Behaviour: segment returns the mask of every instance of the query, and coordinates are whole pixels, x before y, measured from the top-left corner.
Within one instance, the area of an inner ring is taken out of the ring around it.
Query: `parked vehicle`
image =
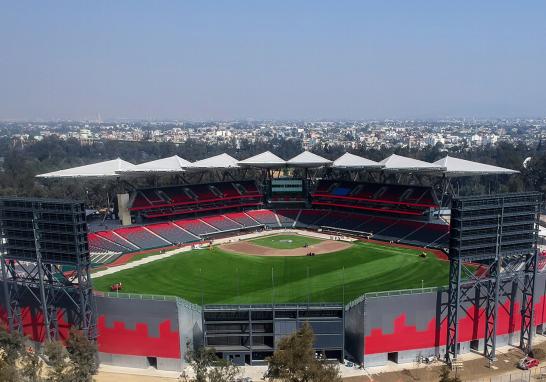
[[[517,367],[522,370],[528,370],[539,365],[539,361],[537,359],[530,357],[526,357],[522,358],[518,363]]]

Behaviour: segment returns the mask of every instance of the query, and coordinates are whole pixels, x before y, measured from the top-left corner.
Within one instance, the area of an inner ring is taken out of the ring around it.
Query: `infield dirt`
[[[241,241],[233,243],[229,243],[220,245],[219,248],[227,252],[245,255],[260,256],[305,256],[310,253],[318,255],[326,254],[343,250],[351,247],[353,244],[346,242],[329,240],[306,247],[291,249],[282,249],[268,248],[245,241]]]

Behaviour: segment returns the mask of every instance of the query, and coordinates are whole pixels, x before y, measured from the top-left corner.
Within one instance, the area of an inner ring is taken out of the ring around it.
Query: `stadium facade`
[[[113,178],[128,186],[118,195],[115,213],[125,224],[116,228],[91,224],[87,244],[94,266],[122,263],[130,254],[165,248],[174,248],[260,229],[295,228],[335,233],[448,251],[450,226],[440,215],[440,211],[449,205],[453,194],[450,179],[457,176],[508,175],[516,171],[447,157],[434,164],[394,155],[378,163],[349,154],[332,162],[307,151],[287,161],[267,152],[240,162],[224,154],[193,163],[174,157],[138,165],[118,160],[45,174],[41,178]],[[316,349],[335,359],[351,359],[366,366],[382,365],[388,362],[413,362],[420,356],[444,356],[446,352],[449,291],[447,287],[365,294],[348,304],[318,304],[196,305],[177,297],[131,295],[122,293],[95,293],[97,338],[101,361],[107,364],[136,367],[155,367],[166,370],[180,370],[184,365],[188,348],[203,345],[216,348],[220,356],[238,363],[260,364],[274,350],[278,339],[308,320],[317,334]],[[496,330],[497,346],[520,343],[522,295],[519,278],[504,283],[499,297]],[[458,352],[483,351],[486,326],[479,289],[473,289],[458,308]],[[31,288],[21,298],[22,331],[37,342],[45,340],[43,307],[31,298]],[[544,263],[539,261],[533,292],[532,332],[541,333],[545,321],[546,273],[542,273]],[[174,185],[155,187],[133,187],[129,180],[142,175],[175,175],[184,181]],[[56,299],[58,336],[64,339],[75,320],[73,308]],[[0,319],[7,322],[6,305],[3,300]],[[204,173],[210,181],[202,182]]]
[[[319,317],[317,311],[326,308],[312,304],[284,304],[280,306],[199,306],[178,298],[144,296],[110,293],[96,295],[98,343],[101,362],[121,366],[145,368],[151,366],[164,370],[180,370],[184,365],[189,343],[197,346],[205,342],[203,323],[215,318],[202,314],[213,310],[216,314],[238,312],[245,314],[250,310],[261,312],[299,311],[300,318],[268,317],[268,324],[276,327],[270,332],[272,340],[286,333],[286,327],[294,328],[307,318],[326,343],[316,343],[317,350],[337,351],[342,342],[344,356],[366,366],[384,365],[389,361],[401,363],[416,361],[418,356],[444,356],[446,348],[446,309],[448,297],[447,290],[440,288],[367,294],[341,309],[335,305],[334,311],[343,313],[342,325],[338,316]],[[515,284],[509,287],[510,295],[501,297],[497,329],[497,346],[510,345],[519,346],[521,296]],[[472,309],[460,315],[459,322],[460,331],[459,340],[460,354],[473,350],[482,351],[485,328],[483,310]],[[37,342],[45,339],[43,318],[40,307],[32,299],[26,299],[23,311],[23,332]],[[534,330],[541,335],[546,321],[546,274],[540,272],[537,276],[534,305]],[[58,320],[61,338],[67,338],[72,312],[66,310],[66,306],[59,306]],[[250,347],[241,351],[242,343],[222,352],[222,356],[250,357]],[[264,348],[271,350],[271,344],[258,344],[253,348],[254,364],[259,364],[263,360]],[[233,323],[231,319],[226,319],[222,324]],[[256,320],[255,327],[265,324]],[[205,337],[210,341],[211,331]],[[312,312],[306,317],[302,312]],[[2,319],[7,320],[4,313]]]

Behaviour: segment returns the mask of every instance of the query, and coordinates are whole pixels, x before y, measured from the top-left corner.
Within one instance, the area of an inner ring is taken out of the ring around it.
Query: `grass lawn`
[[[278,249],[291,249],[304,247],[305,244],[309,245],[321,243],[323,240],[307,236],[298,235],[294,235],[286,234],[288,235],[279,234],[277,235],[272,235],[251,240],[248,242],[265,247],[273,248]]]
[[[356,243],[351,248],[335,253],[313,257],[269,257],[249,256],[227,253],[218,249],[191,251],[92,280],[97,290],[107,291],[114,282],[123,282],[123,292],[179,296],[197,304],[232,303],[236,304],[282,302],[338,302],[347,302],[366,292],[414,288],[420,288],[422,279],[425,287],[447,285],[449,264],[430,255],[425,258],[419,257],[420,251],[387,246],[373,243]]]

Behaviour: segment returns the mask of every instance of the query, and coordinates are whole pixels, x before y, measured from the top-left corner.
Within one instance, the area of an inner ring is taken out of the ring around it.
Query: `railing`
[[[367,298],[372,298],[389,296],[410,295],[414,294],[431,293],[443,290],[445,287],[429,287],[425,288],[418,288],[412,289],[394,290],[388,291],[374,292],[366,293],[365,296]]]
[[[494,376],[475,379],[465,379],[462,381],[469,382],[527,382],[542,381],[546,381],[546,367],[536,367],[529,370],[521,370],[509,373]]]
[[[391,296],[412,295],[427,293],[435,293],[441,291],[447,291],[447,286],[441,286],[439,287],[434,287],[420,288],[408,289],[396,290],[373,292],[369,292],[362,295],[351,301],[345,305],[345,311],[357,305],[361,302],[369,298],[387,297]]]
[[[361,302],[368,298],[373,298],[394,296],[407,295],[412,295],[425,293],[442,292],[448,292],[448,286],[437,286],[439,287],[416,288],[412,289],[394,290],[389,291],[369,292],[364,294],[349,302],[345,306],[345,311],[357,305]],[[546,266],[545,268],[536,270],[539,273],[546,273]],[[546,381],[546,377],[544,380]]]
[[[141,294],[135,293],[106,292],[95,291],[94,294],[97,296],[113,298],[140,300],[166,301],[175,301],[177,304],[182,305],[189,309],[200,311],[202,310],[201,306],[197,305],[179,297],[166,295]]]
[[[319,308],[326,309],[338,309],[343,308],[343,304],[339,303],[308,303],[310,304],[302,303],[274,303],[274,309],[297,309],[302,310]],[[265,309],[270,308],[273,304],[208,304],[204,306],[206,310],[244,310],[261,309]]]
[[[109,297],[127,299],[147,300],[170,301],[174,301],[178,298],[175,296],[162,295],[142,294],[132,293],[110,292],[102,292],[96,291],[94,294],[98,296]]]

